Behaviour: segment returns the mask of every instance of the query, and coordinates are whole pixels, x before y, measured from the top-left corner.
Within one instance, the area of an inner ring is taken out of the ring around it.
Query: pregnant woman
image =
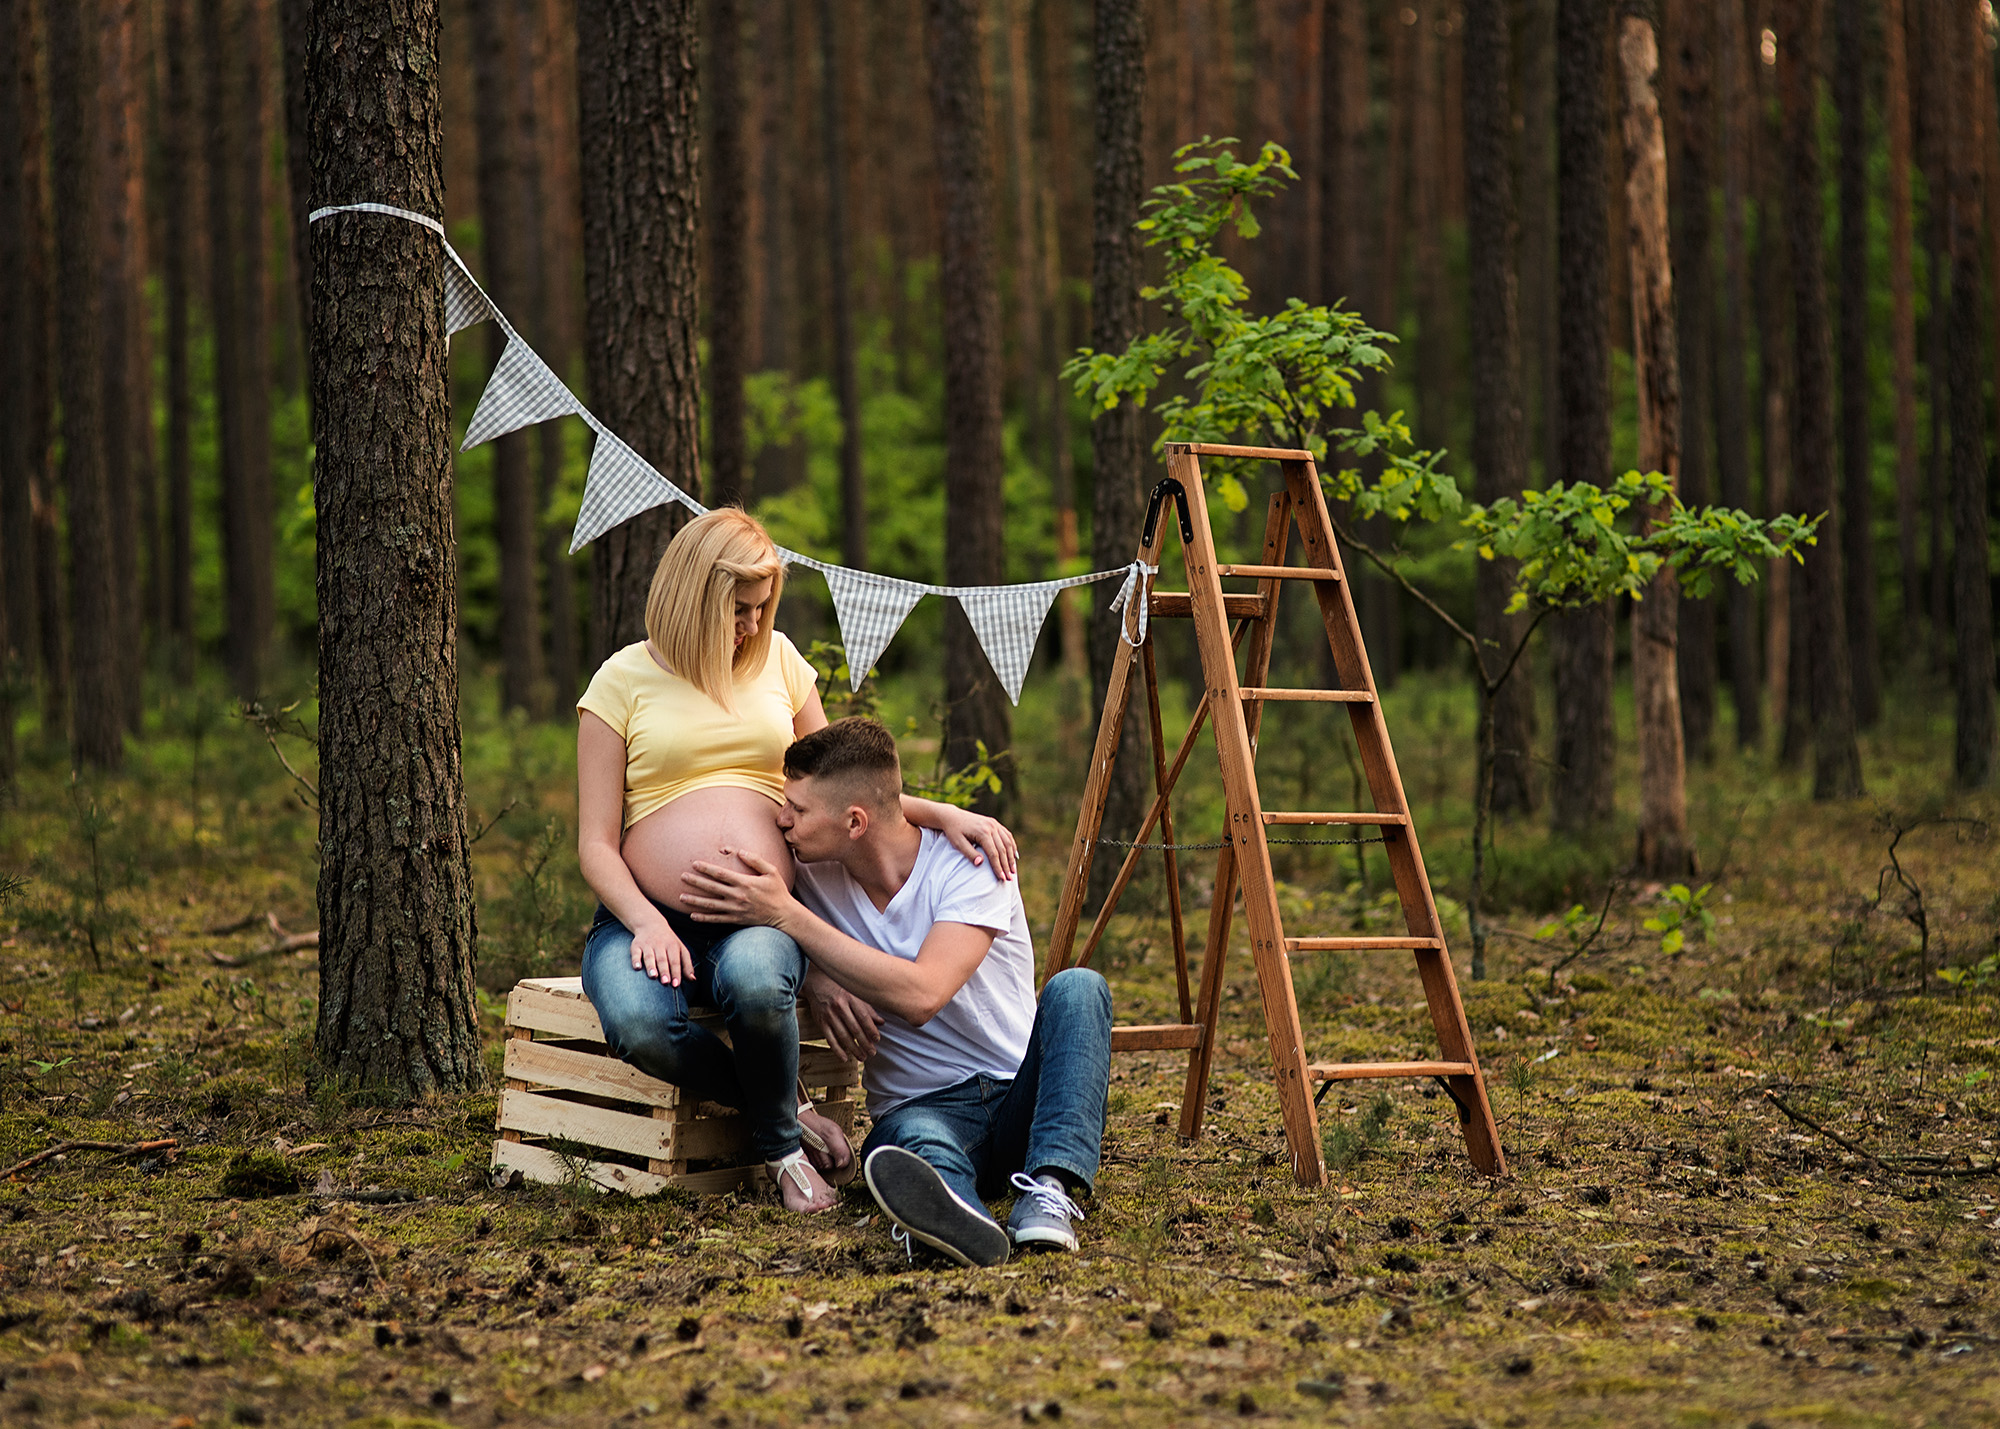
[[[727,861],[739,850],[771,861],[790,879],[793,861],[776,817],[784,798],[783,752],[794,739],[826,726],[812,668],[772,622],[783,585],[783,564],[762,525],[737,508],[722,508],[689,522],[666,547],[648,595],[645,640],[620,649],[603,664],[578,704],[579,854],[583,875],[600,900],[583,959],[583,983],[614,1052],[640,1069],[704,1099],[737,1108],[788,1209],[829,1210],[857,1164],[844,1133],[797,1098],[797,999],[808,970],[792,939],[767,927],[697,923],[680,907],[681,877],[697,861]],[[989,857],[998,877],[1013,875],[1013,839],[996,821],[906,795],[903,810],[912,822],[937,829],[974,858]],[[689,993],[720,1011],[731,1045],[689,1020]],[[830,1000],[846,997],[826,982],[810,990]],[[818,1166],[803,1152],[801,1138],[823,1157]],[[859,1005],[842,1010],[849,1018],[873,1015]]]

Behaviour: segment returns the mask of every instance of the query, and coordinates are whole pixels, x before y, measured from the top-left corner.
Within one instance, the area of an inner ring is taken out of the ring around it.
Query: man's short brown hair
[[[855,801],[879,810],[897,804],[903,791],[900,763],[893,735],[882,722],[861,715],[838,720],[792,743],[785,754],[784,771],[787,777],[817,779],[838,783]]]

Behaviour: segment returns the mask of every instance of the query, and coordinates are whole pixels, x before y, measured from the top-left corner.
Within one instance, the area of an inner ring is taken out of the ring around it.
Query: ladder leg
[[[1175,841],[1169,798],[1171,786],[1167,779],[1155,654],[1150,639],[1143,650],[1143,663],[1146,685],[1157,798],[1160,806],[1166,892],[1169,908],[1180,1016],[1183,1024],[1193,1020],[1189,986],[1189,972]]]
[[[1204,1029],[1200,1040],[1191,1050],[1179,1130],[1182,1139],[1193,1141],[1200,1136],[1219,1014],[1222,979],[1235,901],[1235,856],[1232,848],[1225,847],[1218,856],[1204,961],[1196,1013]]]

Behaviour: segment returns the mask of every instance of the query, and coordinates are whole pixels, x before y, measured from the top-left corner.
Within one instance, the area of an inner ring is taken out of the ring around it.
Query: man
[[[876,720],[849,717],[792,743],[785,759],[786,802],[778,821],[798,862],[796,896],[767,860],[731,849],[742,868],[697,862],[682,901],[699,920],[771,925],[795,939],[812,964],[804,987],[834,1047],[861,1060],[873,1128],[862,1151],[868,1187],[904,1242],[919,1241],[963,1265],[998,1265],[1013,1245],[1076,1250],[1075,1222],[1083,1217],[1072,1196],[1093,1189],[1106,1113],[1111,1013],[1109,988],[1097,973],[1075,968],[1053,977],[1036,1004],[1032,947],[1019,889],[901,816],[902,775],[892,734]],[[980,1202],[1018,1191],[1006,1230]]]

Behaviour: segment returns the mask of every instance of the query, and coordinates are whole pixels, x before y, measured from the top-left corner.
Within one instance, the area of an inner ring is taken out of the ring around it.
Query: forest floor
[[[1177,1053],[1117,1057],[1103,1170],[1077,1257],[1032,1256],[978,1272],[907,1263],[858,1185],[838,1212],[805,1222],[756,1197],[603,1197],[575,1188],[492,1189],[493,1090],[386,1108],[309,1079],[317,953],[279,950],[266,911],[288,932],[313,926],[313,823],[256,731],[194,708],[161,716],[121,778],[75,785],[61,766],[31,766],[0,822],[0,873],[27,879],[0,911],[0,1168],[69,1140],[177,1142],[171,1153],[73,1152],[0,1180],[0,1419],[10,1424],[287,1424],[1132,1422],[1262,1419],[1381,1425],[1891,1425],[2000,1424],[2000,1180],[1995,1167],[2000,860],[1984,825],[1926,824],[1896,845],[1929,931],[1922,957],[1908,887],[1877,898],[1894,824],[1926,813],[2000,819],[1993,798],[1943,803],[1935,731],[1905,721],[1868,747],[1875,801],[1814,807],[1791,774],[1725,755],[1695,775],[1691,803],[1716,880],[1675,952],[1659,888],[1561,879],[1502,913],[1492,978],[1461,982],[1511,1167],[1499,1182],[1469,1169],[1450,1102],[1429,1085],[1341,1086],[1320,1108],[1335,1169],[1324,1190],[1292,1184],[1248,956],[1233,956],[1202,1140],[1173,1134],[1186,1065]],[[516,798],[481,845],[484,1022],[497,1085],[502,990],[522,971],[570,972],[577,895],[564,815],[566,733],[474,718],[466,740],[473,826]],[[1407,965],[1349,960],[1300,971],[1307,1046],[1316,1059],[1430,1053],[1429,1024]],[[1140,885],[1103,958],[1125,1021],[1170,1018],[1174,983],[1155,888]],[[1030,918],[1045,935],[1067,838],[1062,779],[1036,779],[1023,822]],[[1289,897],[1333,931],[1383,916],[1378,896],[1302,854],[1285,865]],[[1614,867],[1615,853],[1576,854],[1503,830],[1513,866]],[[1401,756],[1423,819],[1422,721],[1414,713]],[[1051,725],[1021,735],[1036,759],[1067,759]],[[1537,933],[1574,901],[1590,905],[1580,933]],[[1425,843],[1447,871],[1454,816],[1444,811]],[[1605,930],[1560,974],[1550,967],[1598,921]]]

